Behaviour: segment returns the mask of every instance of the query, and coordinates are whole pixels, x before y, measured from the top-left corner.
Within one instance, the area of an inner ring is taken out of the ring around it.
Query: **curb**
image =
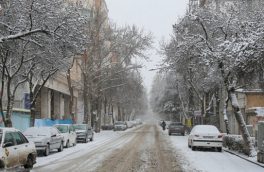
[[[222,149],[226,152],[232,154],[245,160],[259,166],[263,168],[264,168],[264,164],[259,163],[248,159],[243,156],[236,153],[232,151],[226,149]]]

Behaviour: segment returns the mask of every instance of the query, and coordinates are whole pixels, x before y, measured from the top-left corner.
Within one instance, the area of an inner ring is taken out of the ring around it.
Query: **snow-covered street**
[[[93,142],[76,144],[77,146],[66,149],[59,153],[56,151],[47,157],[37,157],[37,163],[32,170],[33,172],[44,171],[83,171],[92,172],[111,171],[115,172],[134,171],[165,171],[184,171],[188,172],[192,171],[207,172],[246,172],[250,171],[255,172],[260,172],[264,170],[263,168],[224,151],[222,152],[218,152],[210,150],[201,150],[193,151],[187,147],[187,140],[188,136],[168,136],[167,131],[162,131],[160,127],[155,124],[144,124],[144,125],[124,131],[115,132],[113,131],[103,131],[95,135],[95,139]]]

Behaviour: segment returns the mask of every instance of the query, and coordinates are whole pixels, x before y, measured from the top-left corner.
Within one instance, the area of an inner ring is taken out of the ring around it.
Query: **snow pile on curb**
[[[241,135],[224,135],[223,138],[223,146],[226,147],[231,150],[238,151],[238,152],[247,154],[247,149],[245,147],[244,141]],[[252,137],[250,138],[252,143],[254,144],[255,140],[255,137]]]

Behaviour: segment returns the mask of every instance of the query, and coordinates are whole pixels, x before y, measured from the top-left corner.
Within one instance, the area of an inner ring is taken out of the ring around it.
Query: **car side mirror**
[[[55,134],[50,137],[56,137],[58,135]]]
[[[10,147],[14,145],[12,142],[8,142],[4,144],[3,147],[3,148]]]

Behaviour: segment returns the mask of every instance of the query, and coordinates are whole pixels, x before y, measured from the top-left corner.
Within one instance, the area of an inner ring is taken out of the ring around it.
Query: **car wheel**
[[[58,152],[64,151],[63,150],[63,142],[61,142],[61,144],[59,148],[58,147]]]
[[[32,155],[28,155],[26,164],[24,166],[25,169],[29,169],[33,168],[33,162],[34,164]]]
[[[5,168],[5,166],[4,161],[0,160],[0,171]]]
[[[171,133],[169,132],[170,137],[171,135]]]
[[[220,152],[222,152],[222,147],[217,147],[217,151]]]
[[[50,148],[49,143],[46,147],[45,151],[44,152],[44,156],[48,156],[50,152]]]
[[[76,146],[77,142],[77,139],[76,138],[74,142],[73,145],[74,146]]]
[[[66,147],[67,148],[71,147],[70,146],[69,140],[67,140]]]
[[[77,139],[76,138],[74,142],[73,145],[74,146],[76,146],[77,142]]]
[[[191,146],[191,148],[194,152],[196,149],[196,147],[195,146]]]
[[[95,140],[93,138],[93,135],[90,139],[90,141],[91,141]]]
[[[185,132],[181,134],[183,135],[181,136],[185,136]]]
[[[86,136],[85,141],[85,143],[87,143],[89,139],[88,140],[88,136]]]

